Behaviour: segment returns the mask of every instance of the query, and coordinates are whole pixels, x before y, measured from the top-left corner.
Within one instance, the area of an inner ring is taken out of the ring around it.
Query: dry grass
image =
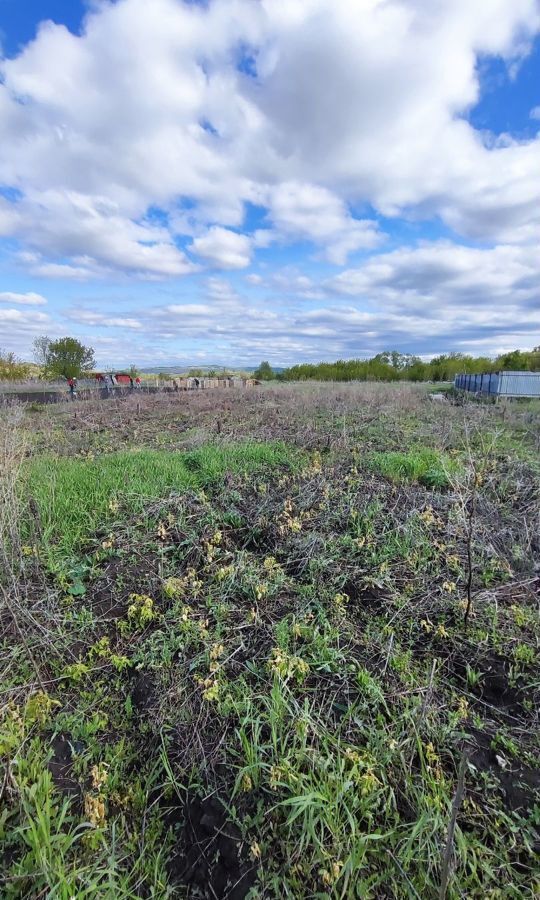
[[[4,717],[0,717],[0,748],[7,816],[0,851],[4,853],[0,889],[13,898],[82,897],[86,900],[175,896],[219,898],[306,898],[393,900],[416,897],[533,899],[540,888],[534,852],[540,786],[538,744],[538,599],[540,487],[535,453],[536,412],[430,402],[422,386],[308,384],[115,400],[22,412],[2,411],[3,575]],[[53,502],[70,528],[84,504],[86,475],[122,467],[128,458],[131,482],[117,481],[76,545],[56,542],[53,568],[46,542],[59,539],[36,528],[21,540],[20,519],[30,522],[19,487],[29,472],[42,474],[39,503],[47,505],[50,468],[65,473]],[[183,457],[191,475],[171,494],[166,484],[135,508],[131,502],[139,457],[151,468],[170,462],[169,450],[184,450],[211,445]],[[269,440],[284,442],[278,459],[265,443],[263,467],[235,469],[233,444]],[[216,479],[200,480],[205,454],[224,460]]]

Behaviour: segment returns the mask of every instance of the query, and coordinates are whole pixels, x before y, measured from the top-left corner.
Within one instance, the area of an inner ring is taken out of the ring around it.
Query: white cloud
[[[30,348],[33,340],[37,334],[42,333],[46,330],[50,333],[50,327],[52,321],[48,314],[32,309],[26,309],[4,308],[0,307],[0,347],[4,350],[14,352],[18,355],[22,353],[30,356]]]
[[[49,321],[49,316],[46,314],[33,311],[29,312],[16,309],[0,309],[0,322],[10,322],[18,324],[31,326],[37,323],[43,323]]]
[[[238,294],[227,280],[215,277],[207,278],[206,285],[206,289],[208,297],[222,304],[233,303],[238,301],[240,299]]]
[[[142,324],[137,318],[127,317],[109,316],[92,310],[76,309],[70,311],[66,316],[71,320],[76,322],[94,326],[111,327],[116,327],[132,329],[142,329]]]
[[[252,245],[250,240],[246,235],[240,234],[218,226],[213,226],[203,235],[194,239],[190,249],[212,266],[221,269],[239,269],[247,267],[251,261]]]
[[[80,193],[48,190],[41,192],[28,192],[25,198],[17,203],[20,219],[14,234],[24,237],[25,243],[35,251],[32,255],[35,262],[32,268],[36,273],[46,276],[80,277],[86,273],[102,273],[117,268],[132,274],[159,278],[184,275],[197,269],[174,244],[166,228],[145,221],[135,222],[122,215],[117,204],[102,197],[91,197]],[[43,257],[54,260],[66,256],[72,258],[70,263],[42,263]]]
[[[492,240],[531,240],[537,220],[540,173],[537,163],[540,141],[495,140],[474,130],[462,116],[479,98],[478,55],[499,54],[512,66],[522,57],[540,24],[537,0],[432,0],[366,0],[361,11],[349,0],[219,0],[205,5],[163,0],[125,0],[91,7],[81,37],[49,21],[16,58],[0,61],[0,182],[19,191],[14,202],[0,197],[0,233],[14,236],[43,257],[38,267],[43,276],[81,278],[120,270],[134,277],[169,278],[192,272],[194,266],[174,242],[176,233],[193,237],[193,250],[212,267],[244,268],[255,249],[273,238],[269,230],[250,239],[229,229],[242,227],[244,202],[267,207],[280,239],[313,241],[334,263],[342,262],[351,251],[373,247],[378,239],[375,225],[348,212],[370,204],[387,216],[408,210],[419,216],[437,215],[463,235]],[[241,51],[251,55],[254,78],[236,66]],[[163,209],[163,219],[146,218],[149,209]]]
[[[11,292],[0,292],[0,302],[7,303],[14,303],[24,305],[45,305],[48,301],[40,294],[32,292],[22,293]]]
[[[360,249],[374,248],[383,240],[375,221],[355,219],[351,216],[340,198],[327,189],[313,184],[297,182],[284,182],[272,190],[269,202],[271,219],[277,231],[286,237],[312,241],[324,247],[325,256],[334,264],[343,264],[350,252]]]
[[[480,249],[457,245],[448,241],[421,244],[415,248],[404,248],[373,257],[360,268],[345,270],[325,283],[327,293],[368,299],[375,303],[385,302],[389,299],[400,304],[406,311],[421,306],[428,317],[432,306],[442,302],[454,303],[461,316],[461,304],[494,308],[518,303],[527,305],[540,302],[540,260],[533,246],[501,245],[491,249]]]
[[[540,214],[540,136],[527,140],[475,131],[465,116],[479,98],[478,59],[497,54],[514,73],[540,26],[538,0],[362,0],[214,0],[208,4],[160,0],[91,4],[81,36],[49,22],[14,59],[0,59],[0,235],[18,241],[17,264],[36,277],[77,281],[123,278],[159,281],[203,271],[194,302],[166,304],[151,284],[144,302],[123,314],[74,310],[72,321],[87,329],[130,328],[139,358],[161,358],[160,339],[191,342],[185,352],[207,352],[192,345],[200,341],[230,354],[260,355],[269,342],[288,360],[377,351],[392,342],[423,353],[477,341],[485,348],[501,347],[508,339],[537,343],[538,267],[535,253]],[[482,247],[459,246],[459,239],[380,252],[384,238],[375,215],[404,216],[421,233],[421,222],[435,218]],[[283,245],[309,241],[308,257],[341,265],[357,250],[373,254],[332,278],[315,276],[320,266],[291,260]],[[0,309],[9,337],[43,327],[36,311]],[[242,298],[235,285],[207,270],[244,270],[258,257],[259,271],[245,276],[262,300]],[[30,304],[4,296],[1,306]],[[153,344],[139,346],[137,331]],[[284,268],[273,272],[273,253]]]
[[[534,120],[540,120],[540,105],[535,107],[530,111],[530,118]]]

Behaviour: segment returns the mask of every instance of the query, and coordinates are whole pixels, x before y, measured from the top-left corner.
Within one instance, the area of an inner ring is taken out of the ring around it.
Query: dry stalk
[[[444,852],[442,860],[441,875],[441,882],[439,894],[439,900],[445,900],[447,893],[449,879],[453,854],[454,839],[458,813],[463,799],[465,788],[465,775],[467,763],[467,754],[463,753],[460,763],[456,791],[453,799]]]
[[[20,426],[23,412],[19,405],[4,409],[0,424],[0,599],[1,603],[0,612],[7,612],[14,626],[19,642],[24,648],[34,668],[38,682],[43,686],[38,667],[30,648],[22,626],[19,612],[24,599],[22,595],[24,590],[20,577],[21,571],[22,550],[20,537],[21,501],[18,487],[21,469],[26,449],[26,443]]]

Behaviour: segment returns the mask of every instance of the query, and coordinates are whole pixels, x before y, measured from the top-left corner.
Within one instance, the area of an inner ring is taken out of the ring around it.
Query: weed
[[[307,386],[217,398],[189,397],[181,407],[161,398],[139,410],[128,401],[78,415],[104,416],[99,431],[86,426],[71,408],[25,419],[32,457],[8,442],[13,466],[7,483],[11,514],[0,513],[10,549],[8,578],[1,574],[4,676],[0,721],[2,897],[117,898],[187,896],[387,898],[533,896],[538,812],[538,680],[535,513],[538,484],[524,422],[506,424],[501,438],[499,410],[469,409],[427,403],[424,391],[375,385]],[[471,597],[469,631],[464,634],[462,610]],[[215,415],[220,415],[220,443],[215,443]],[[30,510],[23,500],[30,490],[36,501]],[[6,604],[14,592],[15,622]]]

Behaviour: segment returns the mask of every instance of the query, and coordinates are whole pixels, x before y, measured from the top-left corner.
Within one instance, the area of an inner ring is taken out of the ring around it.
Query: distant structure
[[[495,398],[503,397],[510,398],[531,398],[540,397],[540,372],[516,371],[502,371],[504,372],[477,374],[461,374],[456,376],[454,380],[454,389],[478,395],[491,396]]]

